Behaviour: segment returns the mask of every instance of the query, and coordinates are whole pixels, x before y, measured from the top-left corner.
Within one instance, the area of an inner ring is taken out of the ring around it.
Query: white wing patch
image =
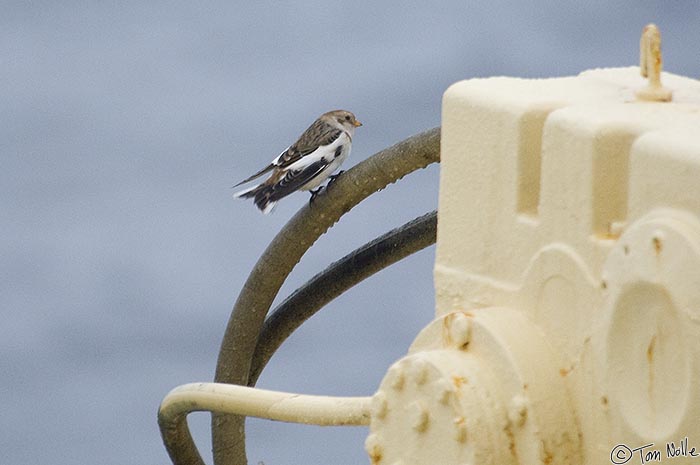
[[[293,170],[302,170],[306,167],[323,159],[327,162],[332,161],[335,157],[335,151],[339,146],[350,143],[350,137],[344,132],[330,144],[323,146],[319,146],[316,150],[304,156],[300,159],[288,166],[286,169]]]
[[[244,181],[247,182],[273,169],[272,177],[260,184],[234,193],[234,197],[254,198],[256,206],[262,210],[264,214],[269,214],[274,208],[278,200],[298,190],[311,190],[317,188],[332,174],[337,170],[348,156],[351,149],[351,136],[346,132],[342,132],[332,143],[318,148],[285,167],[281,167],[282,157],[287,153],[287,149],[278,155],[265,170]],[[271,182],[275,180],[273,184],[265,184]]]
[[[279,154],[271,163],[272,165],[279,166],[280,164],[280,160],[284,154],[288,151],[291,146],[289,147],[288,147]]]

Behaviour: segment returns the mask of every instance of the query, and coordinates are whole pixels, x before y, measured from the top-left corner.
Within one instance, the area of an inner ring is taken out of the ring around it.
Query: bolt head
[[[471,339],[471,318],[462,313],[455,313],[450,320],[448,332],[450,345],[458,349],[465,350],[467,347]]]
[[[455,395],[455,391],[451,383],[446,380],[442,378],[438,380],[436,388],[437,388],[437,399],[440,404],[444,405],[448,405]]]
[[[412,373],[414,380],[417,385],[423,385],[428,380],[430,368],[429,363],[425,360],[418,358],[413,362],[412,369],[413,367]]]
[[[395,390],[399,390],[403,389],[405,381],[405,374],[403,368],[400,364],[395,364],[390,368],[388,372],[389,380],[389,385]]]
[[[376,418],[382,419],[386,416],[388,409],[388,403],[386,394],[382,391],[378,391],[373,397],[371,403],[371,415]]]
[[[413,430],[419,433],[425,432],[427,430],[429,423],[429,412],[422,403],[418,402],[414,402],[411,407],[412,412],[411,413],[412,420],[411,423]]]
[[[520,427],[524,425],[527,418],[528,406],[528,400],[525,396],[521,395],[516,395],[511,399],[510,404],[508,410],[508,417],[512,424]]]
[[[372,464],[376,464],[380,462],[382,457],[383,450],[380,442],[380,438],[378,434],[372,433],[366,438],[365,443],[365,450],[369,457]]]
[[[466,442],[467,438],[467,430],[466,421],[464,417],[459,416],[454,419],[455,430],[454,433],[454,439],[458,442],[462,443]]]

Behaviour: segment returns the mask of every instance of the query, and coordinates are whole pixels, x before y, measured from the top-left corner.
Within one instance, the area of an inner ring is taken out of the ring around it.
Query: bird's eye
[[[350,121],[351,117],[348,115],[346,115],[345,118],[346,121]]]

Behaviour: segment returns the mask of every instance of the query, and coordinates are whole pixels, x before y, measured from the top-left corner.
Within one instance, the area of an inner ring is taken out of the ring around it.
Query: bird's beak
[[[362,126],[362,123],[360,121],[356,120],[353,123],[354,127],[358,127]]]

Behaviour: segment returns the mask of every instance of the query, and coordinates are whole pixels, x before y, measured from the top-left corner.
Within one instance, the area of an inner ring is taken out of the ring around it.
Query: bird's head
[[[362,123],[358,121],[353,113],[345,110],[337,110],[326,113],[322,116],[329,121],[329,123],[346,131],[352,136],[356,127],[362,126]]]

